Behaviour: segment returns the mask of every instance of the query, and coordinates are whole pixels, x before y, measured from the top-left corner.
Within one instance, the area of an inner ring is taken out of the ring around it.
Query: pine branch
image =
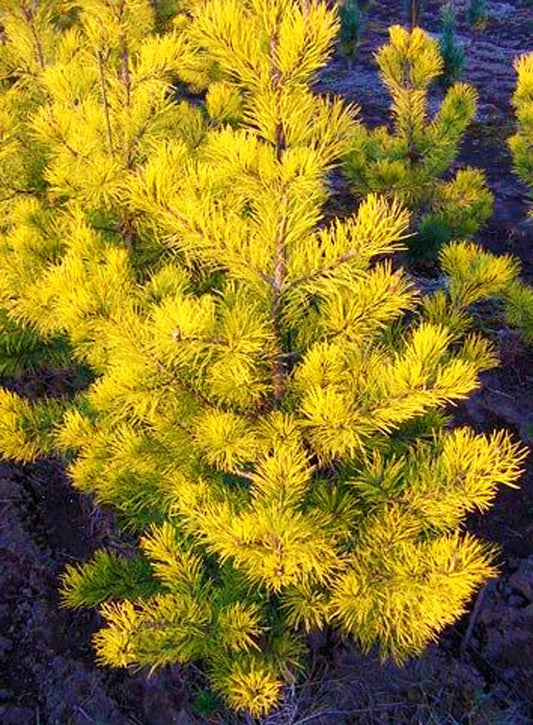
[[[0,198],[0,202],[8,201],[16,197],[17,195],[21,194],[25,194],[32,195],[36,193],[36,189],[15,189],[12,194],[8,196]]]
[[[32,10],[24,6],[23,11],[25,17],[31,30],[32,34],[34,38],[36,47],[38,60],[41,71],[43,71],[45,67],[44,55],[40,40],[35,28],[34,17],[34,13],[38,10],[35,2],[33,10]]]
[[[223,338],[219,336],[215,337],[193,336],[183,336],[180,331],[173,332],[173,339],[177,342],[200,342],[209,345],[226,347],[229,347],[227,341]]]
[[[281,356],[282,344],[282,292],[286,275],[286,245],[285,241],[286,221],[286,211],[287,198],[285,194],[282,201],[281,208],[282,222],[276,242],[274,275],[272,281],[272,323],[278,351],[273,360],[272,371],[274,402],[275,407],[279,406],[284,393],[286,381],[286,367]]]
[[[76,159],[81,158],[79,153],[64,137],[61,133],[59,124],[57,120],[50,111],[49,116],[49,121],[52,127],[54,127],[57,133],[57,136],[60,141],[67,149]],[[83,159],[85,162],[86,160],[84,157]]]
[[[121,78],[124,84],[126,89],[126,94],[128,108],[131,104],[131,100],[130,96],[131,88],[131,83],[129,65],[129,54],[127,45],[124,40],[121,56],[122,56],[122,67]]]
[[[356,258],[360,255],[360,251],[352,251],[339,256],[339,257],[334,263],[327,265],[321,267],[308,274],[292,280],[287,287],[287,291],[299,285],[314,281],[321,278],[325,278],[344,264],[345,264]]]
[[[130,218],[126,216],[118,223],[116,231],[126,243],[126,245],[130,251],[134,249],[134,244],[137,238],[136,236],[134,227]]]
[[[200,403],[206,407],[210,407],[213,405],[213,401],[196,388],[191,385],[191,383],[183,379],[184,378],[173,371],[171,374],[173,380],[177,379],[178,384]],[[156,367],[162,372],[168,374],[169,372],[160,361],[156,360]],[[190,430],[185,427],[186,432],[190,432]]]
[[[108,101],[104,73],[102,51],[98,50],[96,54],[98,63],[100,78],[101,89],[107,133],[107,135],[110,152],[113,156],[114,151],[113,146],[112,132],[110,118]]]

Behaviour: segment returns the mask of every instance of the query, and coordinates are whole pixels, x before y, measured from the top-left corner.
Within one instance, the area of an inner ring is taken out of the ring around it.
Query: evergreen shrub
[[[533,191],[533,53],[523,54],[516,58],[514,65],[517,76],[517,81],[512,100],[516,115],[517,125],[516,133],[509,138],[508,143],[512,154],[514,170],[527,187]],[[529,216],[533,218],[533,205]]]
[[[441,32],[439,40],[440,51],[443,59],[443,72],[439,79],[444,86],[448,87],[453,83],[458,81],[462,73],[465,61],[465,51],[464,46],[457,41],[456,34],[456,12],[453,2],[448,2],[441,7]]]
[[[477,95],[473,87],[457,81],[448,89],[437,112],[432,116],[429,111],[429,93],[431,85],[444,71],[444,63],[438,42],[420,28],[409,31],[399,25],[389,28],[390,41],[375,54],[380,76],[391,96],[392,129],[384,125],[369,131],[361,124],[356,129],[348,152],[344,157],[344,169],[356,194],[378,193],[401,200],[413,213],[411,225],[412,237],[407,241],[414,259],[434,258],[440,247],[447,241],[470,238],[492,214],[493,196],[487,187],[483,171],[469,167],[460,169],[447,180],[443,180],[455,159],[465,132],[476,113]]]
[[[478,29],[482,29],[486,23],[488,18],[488,11],[489,9],[487,0],[470,0],[467,9],[467,19],[470,24]]]
[[[353,67],[353,61],[358,52],[361,41],[361,35],[363,20],[362,11],[358,0],[343,0],[339,5],[339,18],[341,23],[340,34],[340,44],[343,55],[348,58],[351,67]]]
[[[512,103],[516,112],[517,126],[516,132],[507,140],[512,155],[514,171],[529,189],[533,192],[533,52],[516,57],[514,65],[517,76],[516,88],[512,97]],[[510,286],[506,295],[508,319],[510,323],[520,328],[527,340],[533,341],[533,289],[517,281]],[[529,220],[533,222],[533,204],[529,210]]]
[[[100,663],[116,667],[153,667],[200,661],[214,688],[231,707],[259,717],[282,701],[284,687],[306,663],[306,634],[317,629],[335,630],[400,662],[420,651],[463,612],[476,588],[495,572],[493,549],[462,528],[467,513],[489,508],[500,485],[516,485],[525,452],[504,431],[479,436],[467,427],[448,428],[448,408],[479,387],[479,373],[497,362],[492,345],[471,331],[471,306],[501,291],[518,272],[512,259],[494,257],[468,242],[448,244],[440,255],[448,286],[431,294],[418,291],[408,273],[390,263],[408,231],[409,214],[399,203],[370,193],[348,218],[325,224],[321,213],[328,198],[327,173],[347,151],[358,125],[355,107],[311,93],[309,82],[328,59],[340,27],[337,13],[316,0],[195,0],[160,30],[149,0],[77,0],[78,14],[70,27],[59,29],[46,2],[31,16],[15,2],[1,9],[7,40],[2,52],[2,147],[9,161],[2,171],[13,195],[4,202],[0,254],[0,301],[9,319],[28,326],[44,339],[62,334],[72,347],[73,358],[91,367],[94,381],[73,399],[32,402],[7,390],[0,390],[0,451],[19,462],[50,454],[62,455],[75,488],[116,509],[139,545],[136,553],[100,550],[89,562],[68,567],[63,580],[63,602],[71,608],[98,607],[103,625],[93,639]],[[473,94],[461,86],[446,103],[433,132],[437,142],[459,107],[467,117]],[[28,157],[16,141],[31,136],[42,162],[25,171],[24,191],[16,186]],[[203,104],[175,98],[177,81],[206,96]],[[435,57],[424,36],[414,33],[426,59]],[[13,110],[18,98],[31,105],[24,120]],[[450,158],[449,146],[436,143],[436,156]]]

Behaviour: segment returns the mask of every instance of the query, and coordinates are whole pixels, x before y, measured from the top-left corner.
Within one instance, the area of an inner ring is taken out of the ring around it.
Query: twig
[[[478,595],[473,609],[469,619],[467,630],[460,646],[460,657],[464,656],[464,654],[471,638],[473,630],[480,613],[484,596],[488,588],[495,579],[489,579],[489,581],[484,584]]]
[[[76,704],[75,709],[78,710],[90,723],[94,723],[96,724],[94,719],[92,719],[82,707]]]
[[[514,400],[515,396],[511,395],[500,390],[499,390],[485,386],[485,389],[493,393],[509,399]]]
[[[237,468],[233,470],[234,474],[242,478],[246,479],[250,481],[254,481],[254,476],[251,474],[247,472]]]
[[[98,50],[97,55],[100,76],[102,97],[104,106],[104,111],[106,122],[108,141],[110,147],[110,151],[113,156],[113,152],[114,154],[113,146],[111,126],[110,119],[108,102],[106,90],[105,85],[105,79],[104,75],[103,66],[102,53]]]
[[[126,89],[127,105],[129,106],[131,101],[130,96],[131,81],[130,77],[129,64],[129,53],[125,41],[122,50],[122,59],[123,65],[121,77]]]
[[[26,7],[23,11],[26,21],[27,21],[34,39],[37,52],[37,57],[41,71],[45,69],[45,64],[43,52],[40,40],[35,28],[34,17],[34,13],[37,9],[35,7],[33,11],[27,8]]]

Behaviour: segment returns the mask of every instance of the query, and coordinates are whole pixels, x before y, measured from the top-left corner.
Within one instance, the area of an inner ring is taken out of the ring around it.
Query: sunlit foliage
[[[42,7],[36,16],[20,15],[17,3],[3,4],[6,32],[18,54],[11,63],[7,44],[1,106],[5,181],[13,196],[4,200],[0,252],[0,301],[9,320],[28,326],[44,338],[63,335],[95,380],[73,400],[32,403],[4,389],[0,394],[0,451],[22,462],[50,452],[63,456],[75,487],[116,508],[139,544],[135,557],[102,551],[83,566],[69,566],[63,580],[63,602],[71,608],[98,606],[103,623],[94,640],[100,663],[117,667],[165,665],[199,660],[229,705],[257,717],[280,703],[285,685],[305,663],[305,633],[317,628],[332,628],[399,661],[417,653],[463,611],[472,593],[494,570],[490,548],[461,531],[467,513],[489,507],[500,485],[513,485],[519,476],[524,452],[503,431],[486,438],[465,428],[446,429],[446,409],[479,387],[479,373],[497,362],[492,346],[470,331],[470,308],[516,278],[516,265],[467,243],[454,243],[441,252],[448,286],[431,295],[417,289],[411,277],[388,259],[404,242],[410,215],[398,201],[369,194],[348,218],[324,224],[328,172],[349,149],[358,124],[356,109],[337,99],[314,96],[308,84],[329,57],[340,27],[337,13],[316,0],[198,0],[185,3],[160,33],[151,2],[140,0],[79,0],[72,23],[59,27]],[[435,50],[424,35],[406,36],[395,28],[392,39],[422,53],[422,65],[435,62]],[[176,98],[178,82],[206,92],[202,104]],[[404,67],[390,48],[379,56],[392,77]],[[449,99],[432,127],[434,135],[456,107]],[[402,134],[407,98],[399,89],[395,99]],[[465,115],[471,113],[472,92],[459,88]],[[13,109],[19,97],[27,106],[25,121]],[[22,147],[33,138],[32,157]]]

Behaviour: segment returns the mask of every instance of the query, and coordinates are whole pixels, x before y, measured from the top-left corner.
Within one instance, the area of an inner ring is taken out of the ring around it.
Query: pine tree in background
[[[361,34],[363,18],[361,9],[358,0],[342,0],[339,6],[339,15],[341,23],[340,40],[341,50],[344,56],[348,58],[351,68],[359,50],[361,39]]]
[[[508,143],[512,155],[514,171],[533,193],[533,53],[521,55],[515,60],[514,67],[517,74],[517,84],[512,98],[517,120],[517,129],[515,134],[509,138]],[[509,322],[520,328],[528,341],[533,342],[533,290],[517,281],[509,289],[507,296]],[[529,211],[529,217],[533,221],[533,203]]]
[[[456,12],[453,2],[447,2],[441,9],[441,33],[439,41],[440,51],[443,61],[443,72],[439,79],[446,88],[459,80],[465,63],[465,54],[464,45],[457,43],[456,32]]]
[[[2,326],[6,334],[0,346],[0,369],[9,374],[31,371],[39,365],[64,365],[69,357],[66,336],[73,319],[106,304],[107,282],[102,278],[98,293],[100,301],[80,298],[75,292],[82,269],[66,264],[61,274],[57,270],[54,284],[71,289],[72,300],[66,300],[64,308],[57,308],[50,278],[41,293],[42,275],[66,250],[72,224],[65,211],[68,202],[78,202],[90,216],[91,228],[104,232],[109,239],[130,239],[139,267],[160,256],[160,243],[151,239],[149,231],[137,229],[124,204],[122,190],[150,149],[173,134],[193,146],[207,127],[200,110],[185,102],[175,103],[171,80],[176,77],[176,64],[194,77],[197,62],[187,52],[179,29],[186,16],[178,15],[175,27],[159,37],[154,31],[167,26],[172,3],[159,3],[165,14],[159,16],[145,0],[112,3],[42,2],[4,2],[0,17],[6,38],[0,49],[0,75],[3,92],[0,98],[0,132],[2,163],[0,168],[2,225],[0,297],[9,321],[2,312]],[[91,248],[85,239],[70,239],[69,245]],[[87,343],[88,355],[96,360],[98,344]],[[36,320],[35,299],[41,294],[41,321]],[[120,250],[111,250],[118,273],[121,267]],[[83,32],[75,19],[84,8]],[[89,255],[81,267],[101,262]],[[150,28],[154,34],[149,43],[144,42]],[[139,233],[144,243],[132,244]],[[113,44],[121,29],[122,40]],[[26,311],[33,303],[33,314]]]
[[[508,141],[513,159],[514,171],[533,193],[533,53],[520,55],[515,61],[514,66],[517,76],[517,84],[512,98],[517,120],[517,131]],[[533,220],[533,204],[530,210],[530,216]]]
[[[467,20],[472,26],[478,29],[483,29],[488,19],[488,4],[487,0],[470,0],[467,9]]]
[[[0,46],[0,191],[1,232],[7,232],[13,219],[17,219],[16,236],[2,236],[10,259],[0,284],[7,311],[11,306],[10,289],[12,285],[30,290],[36,278],[34,273],[56,257],[62,243],[54,226],[54,208],[66,196],[76,196],[74,188],[80,176],[86,189],[92,184],[94,194],[104,193],[113,176],[118,176],[117,149],[111,150],[103,140],[104,107],[107,99],[107,86],[122,73],[128,73],[129,51],[126,41],[121,49],[111,49],[103,44],[97,61],[90,44],[83,46],[76,24],[80,3],[63,0],[30,1],[6,0],[0,9],[0,22],[3,28],[3,42]],[[64,367],[71,361],[71,351],[61,325],[51,322],[50,330],[37,330],[18,302],[9,318],[0,310],[0,374],[21,375],[43,367]],[[149,139],[151,129],[142,127],[149,120],[155,129],[173,114],[181,128],[179,112],[163,98],[161,80],[168,73],[177,54],[169,35],[144,53],[148,63],[146,81],[134,100],[136,116],[125,130],[132,150]],[[158,11],[154,19],[155,26],[164,31],[172,14],[173,1],[157,2]],[[113,220],[106,212],[100,221],[111,233],[117,233],[120,219],[115,206]],[[131,23],[140,3],[122,3]],[[94,13],[95,22],[109,23],[111,10],[104,17],[96,2]],[[12,247],[18,247],[21,253],[18,269],[13,269]],[[83,53],[87,65],[71,62],[77,53]],[[114,109],[107,107],[107,115],[113,123],[118,107]],[[102,111],[99,125],[94,117],[99,103]],[[107,64],[109,54],[115,71],[113,79]],[[89,194],[80,195],[81,203],[88,204]],[[139,18],[142,37],[144,29],[142,11]],[[124,102],[122,114],[134,106]],[[29,116],[36,116],[33,125],[26,122]],[[123,158],[123,169],[131,162]],[[106,125],[108,135],[113,130]]]
[[[356,194],[361,195],[373,192],[400,199],[413,212],[412,231],[417,233],[407,242],[416,259],[432,258],[442,244],[453,239],[468,238],[478,230],[492,212],[493,198],[486,185],[483,171],[471,168],[460,169],[448,182],[440,180],[457,156],[459,144],[476,111],[477,99],[475,90],[466,83],[455,83],[449,88],[437,113],[431,119],[428,110],[430,84],[443,73],[443,59],[437,42],[421,29],[417,28],[410,32],[399,26],[389,28],[390,42],[377,52],[376,59],[382,80],[391,94],[393,123],[392,131],[383,126],[371,131],[359,126],[353,138],[351,148],[344,158],[344,168]]]
[[[386,257],[400,248],[409,217],[398,201],[368,195],[351,217],[323,225],[328,170],[347,152],[357,128],[356,110],[337,99],[314,97],[308,84],[330,56],[341,23],[322,2],[291,0],[195,0],[158,37],[151,3],[140,0],[79,0],[80,20],[60,34],[57,52],[33,77],[42,97],[23,123],[45,151],[41,194],[16,195],[5,207],[0,249],[0,298],[9,319],[23,320],[42,335],[63,334],[94,373],[94,381],[72,401],[47,400],[34,404],[6,390],[0,391],[0,451],[22,462],[53,451],[64,456],[75,487],[116,508],[140,544],[136,557],[102,550],[86,565],[67,568],[63,599],[70,608],[98,606],[104,625],[94,638],[99,661],[110,666],[160,666],[199,660],[230,706],[259,717],[280,702],[284,685],[305,662],[305,634],[329,627],[399,661],[417,653],[463,612],[472,593],[493,570],[492,549],[460,529],[468,511],[487,509],[501,484],[515,484],[524,454],[503,431],[486,437],[464,428],[446,429],[445,407],[477,389],[480,372],[497,361],[491,346],[470,331],[469,308],[481,299],[501,293],[518,275],[513,259],[492,257],[470,243],[451,243],[440,256],[448,287],[431,295],[419,293],[404,270],[395,270]],[[201,106],[172,98],[169,76],[207,92]],[[25,56],[32,59],[47,28],[26,35]],[[26,31],[25,20],[17,15],[8,34]],[[19,86],[17,77],[3,95]]]
[[[45,149],[32,138],[25,120],[43,98],[43,92],[35,82],[35,78],[48,60],[53,58],[60,34],[60,28],[68,25],[69,19],[61,10],[63,3],[51,1],[36,11],[36,3],[9,2],[5,1],[0,10],[0,22],[3,27],[3,41],[0,45],[0,211],[2,218],[0,229],[5,232],[6,212],[12,208],[15,199],[40,197],[44,192],[43,170],[46,163]],[[0,375],[16,376],[30,373],[46,365],[61,366],[68,364],[71,356],[66,338],[55,336],[44,339],[29,327],[10,318],[0,309]],[[31,44],[34,29],[39,37],[39,45],[34,49]]]

